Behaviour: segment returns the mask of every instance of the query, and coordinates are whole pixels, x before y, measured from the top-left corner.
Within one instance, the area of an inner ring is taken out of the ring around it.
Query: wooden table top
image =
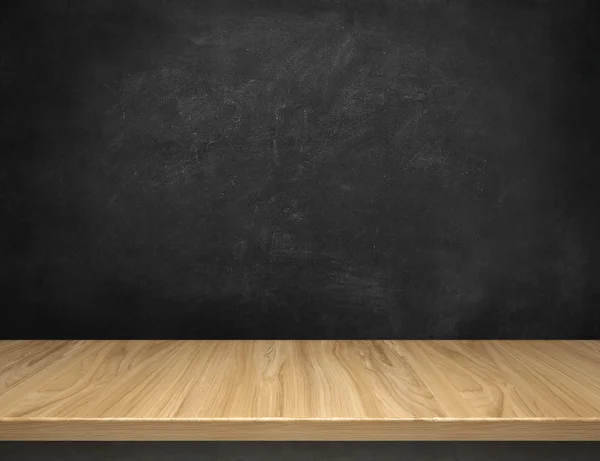
[[[600,440],[600,341],[226,341],[144,341],[0,341],[0,440]]]

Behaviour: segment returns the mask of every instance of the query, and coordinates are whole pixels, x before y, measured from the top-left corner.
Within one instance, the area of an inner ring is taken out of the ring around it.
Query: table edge
[[[436,418],[418,419],[396,418],[235,418],[81,418],[0,418],[0,440],[25,441],[245,441],[600,441],[600,417],[583,418]]]

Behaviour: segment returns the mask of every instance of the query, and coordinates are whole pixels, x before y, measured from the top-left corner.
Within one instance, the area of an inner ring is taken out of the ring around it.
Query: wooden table
[[[0,440],[434,440],[600,440],[600,341],[259,341],[0,341]]]

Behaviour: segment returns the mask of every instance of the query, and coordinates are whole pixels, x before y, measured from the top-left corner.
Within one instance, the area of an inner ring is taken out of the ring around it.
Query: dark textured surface
[[[597,237],[599,233],[597,167],[598,34],[594,1],[445,1],[441,0],[369,1],[87,1],[19,1],[2,7],[0,223],[3,337],[513,337],[599,337]]]
[[[236,443],[213,442],[209,443],[23,443],[2,442],[0,446],[0,458],[6,461],[68,461],[84,459],[88,461],[190,461],[194,460],[237,461],[265,461],[270,460],[311,461],[480,461],[484,459],[488,461],[594,461],[600,457],[600,443],[559,443],[555,442],[533,443],[361,443],[354,442],[346,443],[325,442],[279,443],[272,442]]]

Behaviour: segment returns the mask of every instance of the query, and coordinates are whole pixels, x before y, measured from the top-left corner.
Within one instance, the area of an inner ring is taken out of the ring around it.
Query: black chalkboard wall
[[[0,210],[2,337],[354,338],[380,337],[413,338],[523,338],[600,336],[600,305],[596,238],[600,235],[598,165],[599,41],[595,1],[390,0],[348,1],[34,0],[2,5]]]

